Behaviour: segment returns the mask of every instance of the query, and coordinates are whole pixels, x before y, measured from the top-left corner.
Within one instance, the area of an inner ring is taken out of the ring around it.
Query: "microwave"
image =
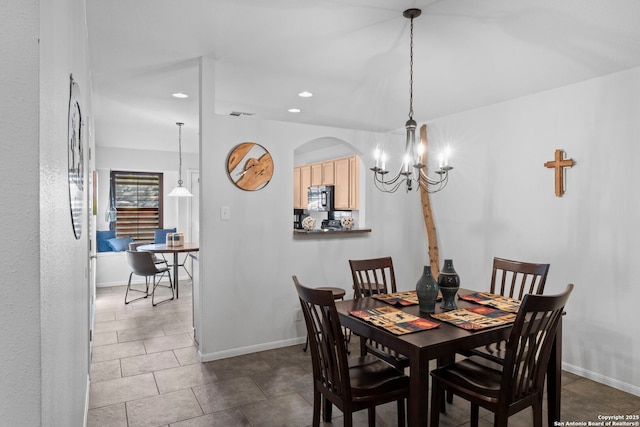
[[[308,211],[328,212],[333,210],[334,200],[334,186],[311,186],[308,190]]]

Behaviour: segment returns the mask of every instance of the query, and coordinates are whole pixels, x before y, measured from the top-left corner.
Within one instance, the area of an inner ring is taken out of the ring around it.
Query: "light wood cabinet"
[[[323,185],[322,172],[322,164],[320,163],[314,163],[310,165],[311,171],[311,186],[318,186]]]
[[[334,185],[334,209],[339,210],[359,210],[359,161],[356,155],[348,157],[300,166],[294,168],[294,208],[299,209],[307,209],[308,205],[308,187],[319,185]]]
[[[294,209],[307,209],[308,205],[308,189],[311,184],[311,165],[303,165],[305,166],[294,167]]]
[[[349,209],[349,158],[344,158],[335,160],[335,173],[334,206],[336,210],[345,210]]]
[[[334,173],[335,167],[335,163],[332,159],[331,161],[326,161],[321,163],[322,175],[322,185],[335,185]]]
[[[359,210],[359,160],[357,156],[349,157],[349,205],[351,210]]]
[[[335,178],[334,205],[336,210],[359,210],[359,163],[357,155],[334,160],[335,170]]]

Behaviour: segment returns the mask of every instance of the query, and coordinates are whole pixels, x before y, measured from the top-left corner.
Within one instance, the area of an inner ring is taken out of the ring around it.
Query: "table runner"
[[[406,313],[393,307],[381,307],[379,308],[351,311],[350,314],[376,326],[380,327],[396,335],[402,335],[414,332],[436,328],[440,324],[423,318]]]

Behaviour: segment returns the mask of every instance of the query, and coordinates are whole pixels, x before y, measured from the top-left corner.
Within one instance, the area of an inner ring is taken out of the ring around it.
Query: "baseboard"
[[[563,370],[592,380],[602,384],[607,385],[625,392],[632,394],[636,396],[640,396],[640,387],[635,385],[631,384],[612,378],[603,375],[565,362],[562,365]]]
[[[85,427],[87,427],[88,423],[88,414],[90,394],[90,377],[91,376],[87,375],[87,382],[85,400],[84,418],[83,425]]]
[[[260,344],[228,350],[217,352],[202,354],[198,349],[198,359],[202,362],[206,362],[254,353],[304,343],[306,339],[306,336]]]

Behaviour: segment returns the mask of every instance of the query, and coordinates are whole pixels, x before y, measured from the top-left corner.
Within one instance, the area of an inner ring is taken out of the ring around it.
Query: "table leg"
[[[419,354],[410,355],[410,386],[408,402],[408,427],[423,427],[427,425],[427,420],[429,411],[428,388],[429,361],[427,355]]]
[[[179,268],[178,263],[178,252],[174,252],[173,255],[173,266],[174,284],[176,291],[176,299],[180,298],[179,297],[179,283],[178,272]]]
[[[547,372],[547,390],[548,420],[549,426],[553,426],[555,421],[559,421],[561,414],[561,394],[562,348],[562,318],[560,318],[556,334],[553,345]]]

